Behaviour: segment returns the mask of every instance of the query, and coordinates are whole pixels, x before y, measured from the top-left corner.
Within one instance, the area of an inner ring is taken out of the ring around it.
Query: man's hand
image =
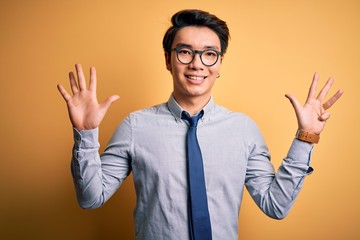
[[[90,75],[89,88],[87,88],[85,79],[84,74],[82,68],[80,64],[75,65],[77,77],[77,83],[76,81],[74,73],[72,72],[69,73],[70,84],[73,96],[69,95],[65,88],[60,84],[57,85],[59,91],[65,100],[67,104],[70,120],[74,128],[78,130],[88,130],[92,129],[97,128],[104,117],[110,105],[120,97],[116,95],[114,95],[108,98],[101,104],[98,103],[96,93],[96,71],[94,67],[90,67]]]
[[[297,99],[293,96],[289,94],[285,95],[290,101],[295,111],[298,123],[298,128],[310,133],[319,134],[321,133],[325,125],[326,121],[330,116],[330,112],[325,112],[340,98],[344,91],[339,90],[327,101],[323,103],[323,102],[333,83],[333,78],[329,78],[327,82],[320,92],[318,96],[315,97],[318,81],[318,74],[315,72],[312,83],[310,87],[307,99],[305,105],[301,105]]]

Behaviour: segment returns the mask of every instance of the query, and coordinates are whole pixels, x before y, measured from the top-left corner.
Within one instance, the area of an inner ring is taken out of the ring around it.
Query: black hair
[[[230,37],[229,29],[228,28],[226,22],[220,19],[214,15],[204,11],[200,10],[193,9],[191,10],[183,10],[176,13],[172,16],[171,21],[172,25],[166,32],[163,38],[163,47],[164,51],[170,53],[172,44],[175,36],[178,31],[179,30],[184,27],[189,26],[207,27],[214,31],[220,39],[221,47],[221,51],[224,55],[228,46],[228,41]]]

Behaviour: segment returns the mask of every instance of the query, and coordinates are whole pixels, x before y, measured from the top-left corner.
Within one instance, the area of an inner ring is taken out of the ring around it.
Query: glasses
[[[176,52],[177,59],[178,59],[180,63],[185,64],[190,64],[194,59],[196,54],[199,54],[202,64],[209,67],[214,65],[218,62],[219,56],[222,56],[222,53],[218,51],[212,49],[204,50],[205,51],[198,50],[194,50],[188,47],[178,47],[170,50]]]

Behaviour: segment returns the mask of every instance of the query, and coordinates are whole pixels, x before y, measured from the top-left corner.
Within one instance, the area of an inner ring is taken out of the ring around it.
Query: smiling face
[[[211,98],[211,90],[219,73],[221,64],[221,56],[215,65],[209,67],[204,65],[201,61],[199,54],[195,54],[195,57],[191,63],[187,64],[183,64],[177,59],[175,51],[171,51],[170,55],[165,52],[166,66],[173,76],[173,93],[174,97],[179,104],[193,102],[195,101],[204,104]],[[210,49],[221,51],[220,39],[214,31],[206,27],[187,26],[178,31],[175,36],[172,44],[172,48],[181,47],[185,46],[195,50],[200,50],[202,51]]]

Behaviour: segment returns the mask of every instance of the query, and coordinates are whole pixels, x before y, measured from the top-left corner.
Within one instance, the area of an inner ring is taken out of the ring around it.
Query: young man
[[[287,95],[295,110],[298,123],[298,133],[276,174],[270,160],[269,152],[256,124],[244,114],[232,112],[214,103],[210,93],[219,74],[222,60],[228,44],[229,32],[225,22],[206,12],[195,10],[185,10],[175,14],[172,19],[172,25],[164,36],[163,45],[165,53],[166,66],[173,78],[173,92],[167,102],[156,106],[132,113],[119,125],[104,152],[99,156],[98,127],[111,103],[119,98],[111,95],[103,104],[98,104],[96,97],[96,69],[91,67],[89,88],[87,88],[81,65],[76,64],[77,82],[74,74],[70,72],[70,84],[74,96],[70,96],[62,86],[58,84],[58,89],[66,101],[74,131],[75,144],[73,149],[72,170],[78,201],[82,208],[96,208],[102,206],[117,190],[132,170],[137,199],[135,214],[135,231],[136,239],[196,239],[238,239],[238,217],[244,185],[254,200],[264,213],[273,218],[281,219],[286,216],[294,202],[303,184],[304,177],[313,171],[309,165],[313,146],[322,131],[329,116],[328,110],[343,93],[340,89],[334,96],[324,103],[322,103],[333,82],[331,78],[315,98],[318,76],[315,74],[306,103],[302,106],[295,97]]]

